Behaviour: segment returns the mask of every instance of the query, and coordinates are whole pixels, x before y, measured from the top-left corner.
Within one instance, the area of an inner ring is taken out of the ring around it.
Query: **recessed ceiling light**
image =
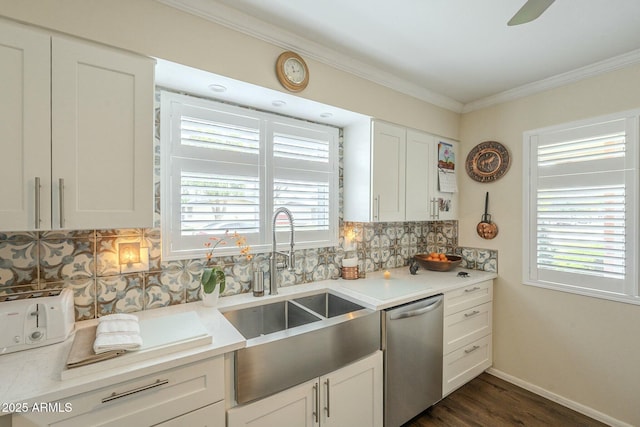
[[[320,116],[322,118],[329,118],[333,116],[333,114],[329,112],[324,112],[326,113],[321,113]]]
[[[272,105],[276,107],[280,107],[286,105],[286,102],[281,100],[276,100],[272,102]]]
[[[226,92],[227,88],[225,86],[218,84],[212,84],[208,86],[209,89],[215,92],[222,93],[222,92]]]

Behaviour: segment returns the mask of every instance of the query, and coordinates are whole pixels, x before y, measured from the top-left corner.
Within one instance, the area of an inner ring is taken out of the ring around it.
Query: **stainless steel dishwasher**
[[[398,427],[442,399],[443,330],[443,294],[385,310],[382,320],[382,327],[384,358],[384,427]]]

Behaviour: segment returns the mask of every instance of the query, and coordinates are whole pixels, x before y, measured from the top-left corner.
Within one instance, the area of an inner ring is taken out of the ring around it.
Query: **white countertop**
[[[286,299],[293,295],[302,296],[328,290],[369,308],[380,310],[495,278],[497,274],[473,270],[457,269],[450,272],[436,272],[419,269],[417,275],[410,275],[407,267],[388,270],[392,273],[390,279],[384,280],[382,271],[368,274],[366,279],[350,280],[338,279],[280,288],[278,295],[256,298],[250,293],[220,298],[217,309],[203,306],[200,302],[179,305],[134,313],[141,319],[146,319],[191,311],[195,312],[213,339],[211,344],[165,354],[152,358],[89,373],[87,375],[61,380],[61,373],[73,340],[73,336],[61,343],[0,356],[0,402],[36,402],[51,401],[113,384],[139,376],[146,375],[234,351],[246,346],[246,339],[219,313],[234,308],[243,308]],[[77,322],[76,327],[85,327],[95,324],[96,320]],[[466,271],[470,277],[462,278],[457,276],[458,271]]]

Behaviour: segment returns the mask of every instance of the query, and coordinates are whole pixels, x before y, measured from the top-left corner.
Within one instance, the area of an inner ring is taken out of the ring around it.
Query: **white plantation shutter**
[[[162,176],[162,198],[163,258],[175,259],[199,256],[203,254],[207,235],[223,236],[226,231],[237,231],[246,237],[254,253],[269,250],[271,241],[271,215],[275,208],[282,206],[289,208],[294,216],[297,248],[327,246],[335,245],[337,241],[337,129],[191,97],[163,92],[161,105],[162,171],[171,171]],[[233,247],[218,247],[216,255],[232,254],[238,251]],[[288,226],[281,231],[288,232]]]
[[[637,264],[637,149],[637,117],[624,117],[600,122],[525,134],[525,150],[528,154],[528,168],[525,175],[525,239],[525,283],[624,300],[633,300],[638,298],[637,274],[634,269]]]
[[[331,203],[337,192],[337,156],[334,152],[337,146],[336,135],[331,129],[308,129],[279,122],[275,122],[273,128],[273,208],[288,207],[294,218],[296,235],[300,234],[306,242],[321,240],[332,231],[335,222],[330,220],[338,217],[337,203]],[[287,225],[277,223],[277,232],[289,231]]]

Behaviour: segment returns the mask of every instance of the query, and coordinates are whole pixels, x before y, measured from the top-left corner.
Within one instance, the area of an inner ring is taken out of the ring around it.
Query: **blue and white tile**
[[[40,254],[40,280],[46,282],[72,280],[94,277],[94,244],[93,239],[66,239],[64,240],[45,240],[41,241],[39,246]]]
[[[124,313],[140,311],[144,309],[144,278],[142,273],[134,273],[125,275],[106,277],[99,277],[97,280],[97,317],[115,313]]]
[[[36,241],[5,240],[0,242],[0,288],[6,287],[26,285],[38,281],[38,246]]]
[[[185,283],[180,281],[173,272],[167,271],[153,272],[146,274],[145,293],[145,309],[161,307],[183,303],[186,297],[186,287]]]

